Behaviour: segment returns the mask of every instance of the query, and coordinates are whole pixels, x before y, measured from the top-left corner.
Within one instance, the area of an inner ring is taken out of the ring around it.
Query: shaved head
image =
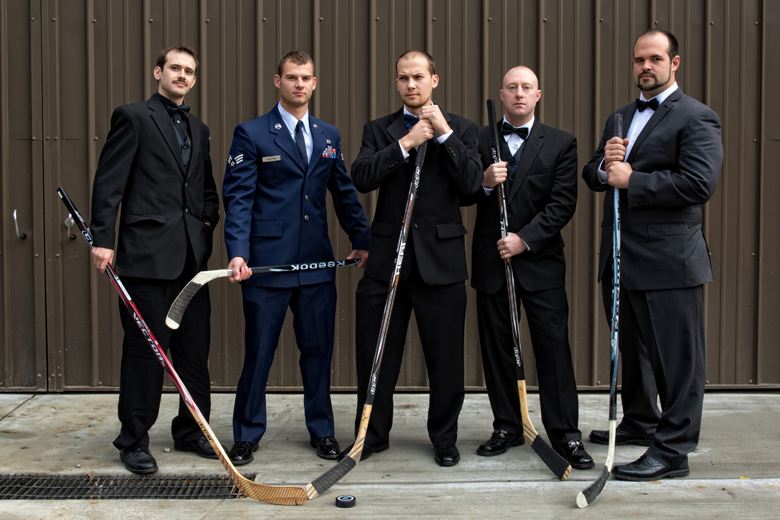
[[[533,79],[533,83],[532,85],[534,89],[539,89],[539,85],[538,78],[532,69],[524,66],[518,66],[509,70],[505,75],[502,82],[502,87],[506,86],[508,78],[513,77],[519,72],[523,72],[530,75]]]

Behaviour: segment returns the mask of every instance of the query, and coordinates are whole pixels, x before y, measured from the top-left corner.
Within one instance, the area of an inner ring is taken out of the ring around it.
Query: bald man
[[[524,443],[506,278],[503,263],[505,259],[512,259],[518,303],[525,308],[536,362],[539,383],[542,421],[552,446],[577,469],[593,468],[594,462],[583,446],[578,425],[578,397],[568,338],[568,305],[565,287],[565,261],[561,231],[574,215],[577,195],[577,142],[572,135],[540,123],[533,114],[542,94],[535,73],[527,67],[516,67],[506,72],[499,95],[504,105],[504,118],[498,124],[503,161],[494,164],[491,151],[493,129],[487,126],[478,130],[479,150],[484,171],[482,188],[467,201],[478,206],[472,250],[472,286],[476,289],[479,332],[486,384],[494,417],[492,437],[477,449],[478,455],[491,456],[503,454],[510,448]],[[498,183],[504,183],[508,217],[507,238],[501,238]]]

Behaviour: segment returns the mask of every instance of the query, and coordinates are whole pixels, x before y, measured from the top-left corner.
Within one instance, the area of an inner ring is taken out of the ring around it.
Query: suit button
[[[305,215],[304,218],[305,221],[308,221],[309,220],[309,216],[307,215]]]
[[[418,228],[418,224],[416,222],[413,226],[415,230],[416,229]]]
[[[304,198],[307,202],[308,200],[308,195],[305,195]]]
[[[185,182],[184,187],[188,187],[188,183]]]
[[[188,213],[188,208],[185,208],[184,212],[185,210],[185,213]]]

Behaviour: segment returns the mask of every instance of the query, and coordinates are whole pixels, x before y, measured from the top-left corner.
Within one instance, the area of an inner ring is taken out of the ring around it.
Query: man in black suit
[[[465,281],[468,277],[464,249],[464,236],[467,232],[462,223],[458,197],[475,192],[481,186],[482,172],[477,151],[476,125],[463,118],[446,112],[430,101],[439,80],[432,57],[421,51],[408,51],[396,63],[396,86],[404,105],[401,110],[365,124],[360,152],[352,166],[352,178],[359,192],[365,193],[379,189],[377,205],[371,229],[370,255],[364,276],[359,283],[356,296],[358,401],[356,417],[356,434],[365,400],[389,283],[394,270],[396,251],[418,147],[429,140],[421,176],[380,373],[362,458],[388,448],[393,411],[393,393],[400,369],[406,332],[412,309],[416,316],[430,383],[428,431],[435,450],[435,460],[441,466],[452,466],[458,463],[457,421],[464,397],[463,338],[466,303]]]
[[[480,456],[502,455],[510,447],[524,444],[522,417],[516,382],[516,365],[504,260],[512,258],[518,304],[524,305],[537,364],[542,420],[552,446],[577,469],[593,468],[594,462],[582,445],[578,421],[578,396],[568,337],[568,304],[565,286],[565,261],[561,231],[574,214],[577,195],[577,144],[574,136],[543,124],[535,118],[535,108],[541,96],[536,75],[530,68],[519,66],[508,71],[504,77],[500,94],[505,110],[503,121],[498,122],[503,161],[494,164],[491,149],[495,129],[488,126],[480,128],[478,137],[484,175],[482,187],[469,201],[478,205],[472,252],[472,285],[477,291],[477,307],[480,341],[486,384],[494,417],[492,437],[476,450]],[[498,183],[505,183],[508,222],[507,237],[501,238]]]
[[[102,273],[114,258],[115,224],[120,204],[121,208],[115,269],[162,348],[171,351],[173,364],[204,416],[208,419],[210,408],[210,382],[208,368],[210,329],[210,303],[207,286],[197,293],[187,308],[180,328],[175,332],[163,325],[170,304],[194,274],[205,268],[212,249],[212,231],[219,219],[219,204],[209,156],[209,129],[183,105],[184,97],[196,82],[197,56],[191,48],[176,45],[159,53],[154,73],[159,89],[149,100],[118,107],[112,115],[111,126],[95,175],[92,202],[91,230],[94,237],[93,260]],[[164,371],[130,314],[120,304],[120,316],[125,333],[122,354],[118,413],[121,424],[120,434],[114,442],[127,469],[138,474],[157,472],[157,465],[148,448],[148,431],[156,420],[159,411]],[[185,404],[180,399],[178,415],[171,423],[175,450],[193,452],[205,458],[218,458]]]
[[[649,30],[639,36],[634,45],[633,72],[641,94],[638,100],[620,108],[609,117],[598,149],[582,173],[591,190],[606,192],[598,274],[602,284],[605,310],[611,319],[612,237],[613,216],[612,189],[619,189],[621,233],[619,344],[623,368],[622,397],[624,415],[616,433],[616,444],[632,443],[650,446],[641,459],[612,469],[617,478],[642,481],[689,475],[687,455],[697,446],[700,431],[705,377],[705,354],[702,285],[713,280],[707,244],[702,230],[702,206],[713,196],[720,173],[723,157],[719,117],[708,107],[681,92],[674,76],[681,63],[676,38],[666,31]],[[627,134],[624,139],[613,137],[614,114],[622,114]],[[609,435],[603,430],[594,430],[589,437],[595,442],[606,443]],[[655,404],[660,395],[661,413]]]

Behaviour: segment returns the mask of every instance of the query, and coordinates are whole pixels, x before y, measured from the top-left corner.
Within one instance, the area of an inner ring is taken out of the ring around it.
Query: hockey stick
[[[592,503],[599,495],[605,485],[613,467],[615,452],[616,424],[616,400],[618,367],[620,276],[620,251],[621,241],[619,192],[617,188],[613,187],[613,276],[611,338],[610,343],[611,350],[610,371],[609,418],[609,440],[607,457],[605,465],[596,481],[579,493],[576,500],[578,507],[583,508]],[[623,120],[621,114],[614,114],[614,135],[621,138],[623,134]]]
[[[220,270],[201,271],[194,276],[181,291],[172,304],[168,312],[165,322],[170,329],[177,329],[180,325],[184,312],[190,301],[203,286],[216,279],[232,276],[233,269],[218,269]],[[253,274],[271,272],[291,272],[332,268],[343,266],[350,266],[359,264],[362,259],[356,258],[349,260],[334,260],[326,262],[302,263],[250,268]]]
[[[517,382],[520,401],[524,437],[531,447],[559,480],[564,481],[569,477],[571,470],[570,464],[547,444],[538,434],[531,422],[528,409],[526,386],[522,356],[519,317],[513,268],[510,257],[504,259],[505,272],[506,276],[516,364]],[[497,125],[494,99],[488,99],[487,104],[489,124],[493,134],[493,142],[491,148],[494,163],[501,162],[501,157],[499,135]],[[506,238],[507,234],[508,222],[504,183],[499,183],[498,187],[500,202],[500,225],[502,238]]]
[[[412,213],[428,143],[426,141],[419,147],[412,181],[410,185],[402,226],[398,241],[394,272],[390,283],[374,357],[366,400],[362,412],[357,437],[352,448],[346,457],[316,480],[305,487],[309,499],[313,499],[332,486],[357,465],[361,458],[377,385],[378,378],[397,287],[400,276],[404,252],[407,241]]]
[[[265,502],[280,505],[299,505],[308,501],[304,488],[297,486],[269,486],[254,482],[240,475],[230,460],[194,401],[149,328],[144,321],[127,291],[109,263],[106,267],[106,274],[114,287],[161,364],[173,382],[203,433],[239,490],[248,497]],[[65,191],[63,187],[59,187],[57,192],[76,223],[89,246],[93,248],[93,238],[86,224]]]

